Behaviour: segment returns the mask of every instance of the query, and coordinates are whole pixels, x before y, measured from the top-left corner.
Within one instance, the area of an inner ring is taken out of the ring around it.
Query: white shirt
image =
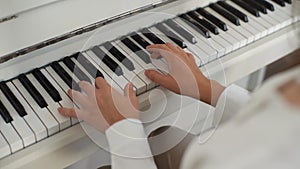
[[[138,120],[134,119],[126,119],[116,123],[107,130],[106,134],[110,149],[111,153],[111,163],[113,169],[142,169],[155,169],[156,166],[152,157],[151,156],[151,151],[144,130],[142,123]],[[216,116],[216,123],[221,116],[223,120],[227,120],[236,113],[249,98],[249,94],[246,90],[235,85],[231,85],[224,90],[217,103],[215,112]],[[138,159],[129,157],[142,157]]]
[[[209,169],[226,168],[230,169],[251,168],[279,168],[299,168],[300,146],[298,146],[300,139],[300,113],[299,109],[295,109],[283,101],[282,97],[278,95],[278,87],[291,79],[296,79],[300,84],[300,66],[286,73],[280,75],[270,80],[258,91],[252,95],[251,100],[248,91],[235,85],[228,86],[221,95],[216,106],[215,112],[214,123],[217,129],[210,139],[203,144],[199,144],[198,139],[196,139],[191,143],[184,156],[181,165],[181,169],[193,169],[202,168]],[[106,132],[106,134],[112,154],[111,162],[113,169],[122,169],[126,168],[135,169],[155,169],[156,166],[152,157],[150,148],[147,141],[143,126],[139,120],[127,119],[119,122],[110,127]],[[130,156],[142,158],[137,159],[129,158]],[[223,123],[230,119],[230,123]],[[221,127],[217,128],[221,122]]]

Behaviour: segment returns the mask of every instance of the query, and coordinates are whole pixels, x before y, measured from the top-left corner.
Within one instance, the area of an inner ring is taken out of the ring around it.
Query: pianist
[[[230,120],[219,128],[208,142],[202,145],[198,144],[198,139],[192,141],[182,161],[181,168],[187,169],[194,168],[261,168],[272,168],[276,167],[297,168],[299,163],[300,147],[295,145],[300,140],[299,133],[300,125],[299,121],[300,101],[300,69],[298,68],[272,79],[268,82],[250,98],[247,91],[237,86],[233,85],[225,88],[217,82],[206,78],[201,72],[195,63],[194,57],[190,53],[185,53],[182,49],[169,43],[160,45],[152,45],[147,48],[154,58],[161,56],[168,62],[169,74],[162,74],[155,70],[149,70],[145,72],[147,78],[176,93],[192,97],[210,104],[216,107],[215,121],[216,125],[224,114],[221,121]],[[80,82],[80,86],[86,95],[73,91],[68,91],[73,100],[81,105],[82,109],[59,108],[59,112],[66,116],[77,117],[87,122],[100,131],[106,133],[112,154],[112,168],[149,169],[156,168],[143,128],[142,124],[139,120],[139,105],[132,84],[127,85],[123,94],[116,92],[103,78],[97,78],[95,84],[96,88],[87,82]],[[225,104],[224,110],[219,108],[221,104]]]

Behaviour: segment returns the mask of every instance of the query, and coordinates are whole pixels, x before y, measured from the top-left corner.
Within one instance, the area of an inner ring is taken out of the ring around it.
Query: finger
[[[95,95],[95,88],[91,83],[84,81],[80,81],[79,83],[79,87],[90,97],[94,97]]]
[[[106,80],[101,77],[97,77],[99,78],[96,78],[95,83],[96,88],[101,89],[102,88],[104,88],[110,85],[106,82]]]
[[[147,50],[156,49],[160,49],[168,51],[172,51],[165,45],[167,44],[153,44],[146,47]]]
[[[187,53],[188,58],[192,61],[195,62],[195,59],[193,54],[189,53]]]
[[[154,52],[152,53],[151,54],[151,58],[156,59],[160,57],[161,56],[160,53]]]
[[[154,58],[158,58],[160,56],[164,57],[167,61],[170,55],[171,56],[173,51],[164,44],[153,44],[155,45],[151,45],[147,47],[147,51],[154,55],[151,56]]]
[[[80,109],[68,108],[60,107],[59,109],[58,107],[58,112],[64,116],[69,117],[78,118],[82,119],[83,114],[81,110]]]
[[[79,104],[80,105],[84,107],[88,107],[90,104],[89,99],[85,96],[79,92],[74,90],[70,90],[69,89],[68,94],[74,102]]]
[[[181,53],[182,52],[180,47],[174,45],[174,44],[167,42],[169,43],[164,44],[174,52],[177,53]],[[180,48],[180,49],[179,50],[179,48]]]
[[[135,92],[133,86],[133,84],[132,83],[128,83],[125,88],[125,96],[129,96],[127,97],[131,98],[135,96]]]
[[[146,69],[145,74],[148,78],[154,82],[164,86],[168,83],[166,75],[164,75],[155,70],[147,70]]]

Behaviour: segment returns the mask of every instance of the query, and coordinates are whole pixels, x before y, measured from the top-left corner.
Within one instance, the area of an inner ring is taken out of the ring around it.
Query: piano
[[[76,119],[63,117],[56,111],[59,106],[71,107],[75,106],[65,92],[71,88],[79,90],[77,82],[81,80],[93,82],[95,77],[103,77],[120,92],[129,81],[133,82],[143,111],[142,119],[147,134],[162,126],[174,126],[195,134],[199,134],[213,126],[213,107],[189,98],[179,96],[168,91],[147,79],[143,73],[147,69],[158,69],[164,72],[168,70],[164,59],[152,60],[145,48],[150,44],[170,42],[195,55],[196,62],[205,75],[218,81],[225,86],[235,82],[261,69],[300,47],[300,1],[292,0],[227,0],[223,1],[209,0],[136,0],[124,1],[112,0],[108,1],[60,0],[21,1],[13,0],[2,0],[0,8],[0,126],[0,169],[17,168],[97,168],[109,165],[110,159],[106,144],[98,146],[97,138],[105,142],[105,136],[100,133],[94,139],[88,132],[94,132],[87,124]]]

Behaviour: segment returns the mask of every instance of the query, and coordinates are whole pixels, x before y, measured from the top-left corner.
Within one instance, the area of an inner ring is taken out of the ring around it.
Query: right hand
[[[210,80],[204,76],[198,67],[192,54],[186,52],[179,47],[174,45],[170,43],[164,44],[156,44],[148,46],[147,49],[150,52],[153,59],[157,59],[160,55],[166,60],[168,64],[168,68],[169,72],[165,75],[155,70],[148,70],[144,73],[149,79],[170,90],[178,94],[189,96],[194,98],[205,102],[212,105],[215,105],[219,97],[225,88],[218,83]],[[214,92],[212,89],[213,86]]]

